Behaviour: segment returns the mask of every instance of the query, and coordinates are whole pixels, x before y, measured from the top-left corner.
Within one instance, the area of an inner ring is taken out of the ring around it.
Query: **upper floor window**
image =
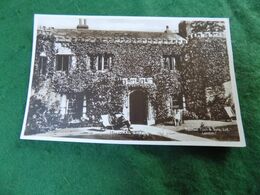
[[[46,71],[47,61],[47,57],[43,56],[40,56],[39,63],[39,67],[38,68],[40,76],[41,75],[46,75]]]
[[[163,58],[163,65],[165,69],[171,70],[175,70],[176,66],[176,60],[174,56],[166,55],[164,55]]]
[[[71,56],[69,55],[57,55],[56,58],[56,70],[59,71],[64,71],[68,72],[69,66],[70,68],[71,60]]]
[[[88,68],[89,66],[91,70],[104,71],[108,70],[112,67],[113,55],[111,54],[99,54],[95,55],[87,56],[87,62]]]

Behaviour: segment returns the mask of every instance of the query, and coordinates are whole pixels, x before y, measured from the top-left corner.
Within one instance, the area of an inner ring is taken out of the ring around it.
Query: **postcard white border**
[[[233,55],[231,41],[230,27],[229,18],[216,18],[194,17],[160,17],[132,16],[105,16],[83,15],[54,15],[38,14],[34,14],[33,37],[32,52],[30,74],[26,106],[23,123],[20,139],[27,140],[53,141],[68,142],[88,143],[111,144],[150,145],[156,145],[179,146],[195,146],[230,147],[245,147],[246,145],[240,109],[236,83],[234,66],[233,59]],[[238,130],[239,132],[239,141],[143,141],[121,140],[113,140],[95,139],[73,138],[46,137],[42,136],[32,135],[24,135],[26,127],[26,123],[28,115],[33,75],[35,55],[36,43],[37,32],[38,18],[43,16],[62,17],[73,17],[80,18],[84,17],[93,18],[99,17],[97,18],[113,19],[120,18],[129,19],[127,18],[143,19],[155,19],[153,18],[162,19],[171,19],[192,20],[197,19],[201,21],[224,21],[226,29],[226,38],[228,51],[230,72],[232,88],[232,93],[234,100],[236,112]]]

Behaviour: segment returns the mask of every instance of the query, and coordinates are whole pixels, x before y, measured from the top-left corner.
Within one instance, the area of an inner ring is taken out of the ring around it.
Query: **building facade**
[[[182,87],[181,74],[183,63],[186,59],[183,53],[183,49],[191,39],[198,37],[204,38],[226,38],[222,28],[195,30],[191,23],[183,22],[179,23],[179,33],[173,32],[168,27],[162,32],[107,31],[101,30],[93,30],[87,24],[86,20],[80,20],[78,26],[73,29],[60,29],[41,27],[38,28],[37,33],[36,52],[35,52],[33,81],[35,81],[32,87],[32,95],[41,100],[59,116],[61,120],[70,123],[74,121],[83,125],[93,125],[97,124],[102,114],[113,114],[121,112],[124,113],[126,119],[130,120],[132,124],[143,124],[152,125],[163,119],[170,117],[180,110],[185,110],[189,103],[185,101],[185,94]]]

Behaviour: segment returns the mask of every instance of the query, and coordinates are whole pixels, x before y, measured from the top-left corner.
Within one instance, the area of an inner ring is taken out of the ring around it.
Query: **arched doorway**
[[[140,90],[134,90],[130,95],[130,120],[132,124],[147,124],[147,94],[144,92]]]

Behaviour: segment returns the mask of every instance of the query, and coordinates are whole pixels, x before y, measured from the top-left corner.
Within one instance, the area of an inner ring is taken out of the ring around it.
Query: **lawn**
[[[213,128],[205,128],[205,130],[196,129],[190,130],[181,130],[178,132],[183,133],[196,136],[207,138],[220,141],[239,141],[239,136],[238,132],[237,125],[228,125],[224,126],[217,126]]]

